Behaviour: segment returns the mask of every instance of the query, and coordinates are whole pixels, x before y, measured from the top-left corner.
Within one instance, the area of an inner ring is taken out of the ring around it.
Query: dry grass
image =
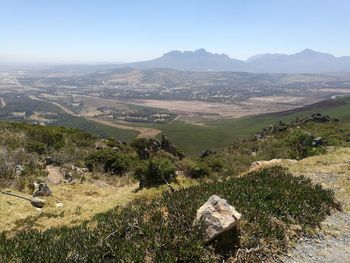
[[[120,182],[116,180],[107,183],[101,180],[97,180],[93,182],[70,184],[60,184],[51,186],[53,196],[46,198],[46,206],[42,209],[35,208],[27,201],[4,195],[0,195],[0,232],[5,231],[15,231],[25,229],[36,229],[43,230],[64,225],[69,226],[76,225],[86,220],[90,219],[95,215],[106,211],[116,206],[123,205],[138,197],[153,197],[168,188],[165,186],[137,191],[139,184],[128,179],[122,179]],[[174,188],[187,187],[195,184],[196,182],[183,177],[179,177],[178,184],[173,184]],[[115,186],[119,184],[123,186]]]

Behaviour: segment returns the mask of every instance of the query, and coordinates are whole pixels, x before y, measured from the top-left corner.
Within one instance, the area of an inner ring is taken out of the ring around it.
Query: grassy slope
[[[333,118],[338,118],[344,122],[350,122],[350,98],[342,98],[335,100],[331,100],[315,104],[302,108],[280,113],[266,114],[258,116],[248,117],[237,119],[215,121],[207,123],[207,126],[196,126],[179,122],[175,122],[165,125],[156,125],[155,127],[162,130],[172,141],[186,152],[192,155],[198,154],[202,151],[209,148],[220,148],[231,144],[235,138],[254,134],[264,128],[281,120],[287,122],[292,120],[297,117],[301,117],[313,113],[318,112],[329,115]]]

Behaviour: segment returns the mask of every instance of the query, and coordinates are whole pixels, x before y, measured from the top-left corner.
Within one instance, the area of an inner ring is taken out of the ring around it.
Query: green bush
[[[131,146],[136,149],[136,151],[141,159],[146,159],[145,156],[145,152],[144,152],[146,148],[149,149],[151,145],[150,140],[145,138],[137,138],[132,141],[130,145]]]
[[[44,144],[48,147],[52,147],[56,149],[62,148],[65,144],[63,133],[59,131],[56,129],[48,127],[43,127],[37,128],[35,126],[31,127],[28,133],[29,137],[33,140],[40,142]]]
[[[135,177],[140,180],[140,188],[160,185],[169,182],[173,181],[175,178],[175,167],[173,163],[169,159],[165,158],[154,157],[148,161],[148,165],[144,168],[140,168],[135,171]]]
[[[285,144],[289,147],[288,151],[289,153],[289,157],[295,159],[302,159],[307,157],[310,156],[318,154],[322,151],[322,147],[321,146],[317,147],[314,147],[313,143],[314,137],[309,133],[303,131],[297,130],[287,136],[285,140]]]
[[[87,167],[90,171],[94,171],[97,167],[102,166],[104,170],[104,172],[106,172],[114,174],[122,174],[128,170],[130,162],[129,158],[124,154],[114,150],[108,147],[107,147],[92,153],[86,158],[85,163]]]
[[[25,147],[27,152],[34,152],[39,154],[40,155],[44,154],[46,151],[46,145],[43,143],[35,141],[29,141]]]

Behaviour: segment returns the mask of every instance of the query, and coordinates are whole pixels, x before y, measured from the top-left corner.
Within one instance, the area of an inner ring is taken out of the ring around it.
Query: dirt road
[[[36,97],[32,95],[28,96],[33,100],[37,100],[47,102],[52,104],[55,105],[61,109],[66,113],[76,117],[81,117],[94,122],[104,125],[116,128],[121,129],[131,130],[139,132],[139,134],[136,138],[154,138],[159,134],[161,133],[161,130],[153,128],[143,127],[138,127],[125,125],[116,123],[108,120],[95,117],[86,117],[75,113],[69,109],[59,103],[41,99]]]
[[[157,129],[153,128],[139,127],[129,126],[116,123],[104,119],[96,118],[85,118],[88,120],[98,123],[108,126],[123,129],[138,131],[140,134],[136,137],[139,138],[155,138],[161,131]]]

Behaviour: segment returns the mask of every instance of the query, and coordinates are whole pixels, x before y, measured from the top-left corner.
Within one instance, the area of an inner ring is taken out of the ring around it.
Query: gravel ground
[[[320,233],[319,237],[315,239],[307,239],[305,238],[300,240],[295,247],[289,254],[289,255],[282,259],[283,262],[291,263],[294,262],[314,262],[337,263],[350,262],[350,214],[338,212],[330,216],[324,221],[323,225],[327,233]],[[331,234],[332,231],[335,234]]]
[[[335,213],[329,216],[322,222],[321,229],[318,234],[317,238],[307,239],[309,238],[301,238],[290,252],[285,257],[281,258],[282,262],[292,263],[297,262],[306,262],[343,263],[350,262],[350,175],[350,161],[345,161],[340,158],[328,158],[324,156],[330,163],[322,166],[317,162],[311,162],[304,164],[306,168],[303,174],[312,179],[315,183],[319,183],[326,187],[334,190],[336,198],[342,205],[344,211]],[[346,158],[349,158],[347,151]],[[293,171],[293,167],[289,167]],[[298,172],[297,174],[302,174]]]

